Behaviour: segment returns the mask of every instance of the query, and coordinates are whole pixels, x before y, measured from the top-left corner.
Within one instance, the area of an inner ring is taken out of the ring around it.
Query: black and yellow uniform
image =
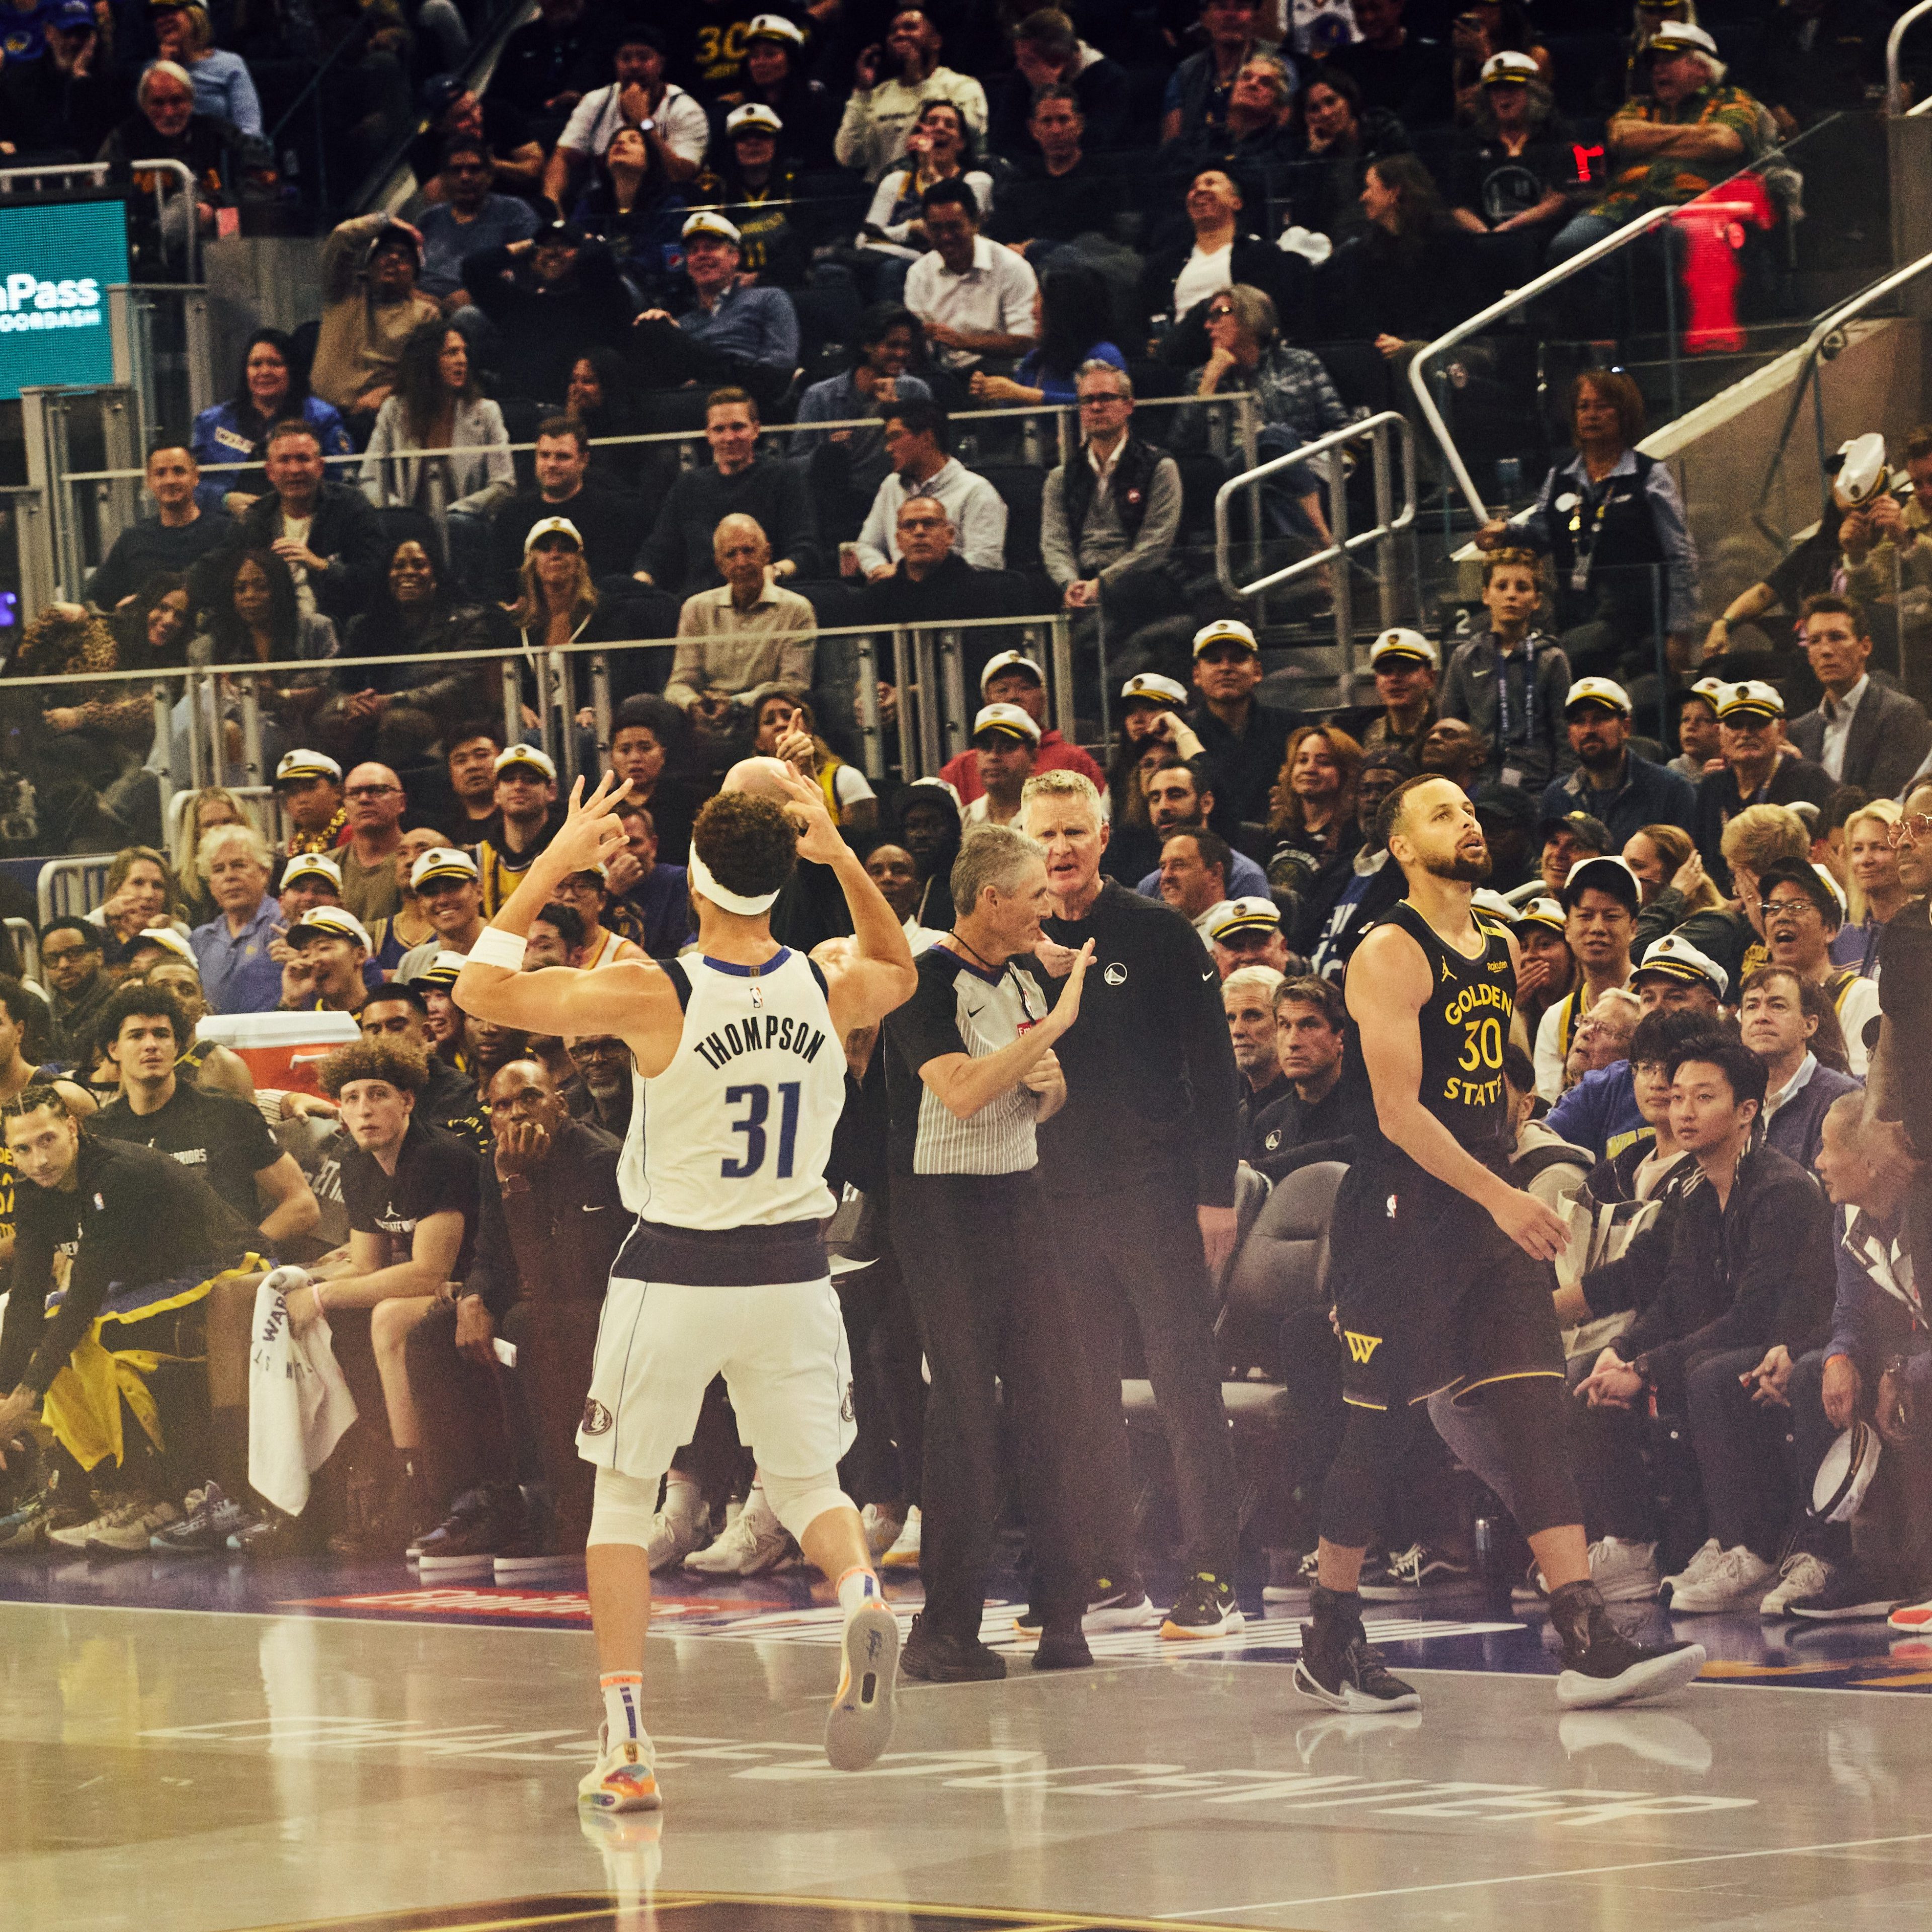
[[[1388,1409],[1453,1390],[1460,1399],[1487,1382],[1564,1373],[1550,1268],[1515,1246],[1477,1202],[1430,1174],[1382,1133],[1353,1016],[1347,1023],[1341,1089],[1357,1156],[1339,1191],[1330,1237],[1337,1312],[1345,1343],[1344,1400],[1358,1408]],[[1502,1066],[1514,1009],[1515,972],[1501,930],[1478,923],[1484,950],[1472,958],[1447,944],[1406,899],[1388,916],[1420,946],[1435,980],[1430,998],[1418,1015],[1423,1062],[1418,1100],[1468,1154],[1499,1174],[1507,1171],[1508,1114]]]

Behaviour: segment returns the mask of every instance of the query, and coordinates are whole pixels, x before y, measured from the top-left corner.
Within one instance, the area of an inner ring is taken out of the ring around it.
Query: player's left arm
[[[799,830],[799,856],[830,867],[838,879],[854,924],[852,944],[842,956],[825,966],[829,1008],[841,1039],[858,1030],[874,1027],[911,997],[917,986],[917,974],[903,926],[831,820],[820,787],[790,772],[783,781],[788,801],[784,809]]]

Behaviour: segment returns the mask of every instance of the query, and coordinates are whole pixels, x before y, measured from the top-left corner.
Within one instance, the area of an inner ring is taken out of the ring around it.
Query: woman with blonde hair
[[[90,922],[102,927],[114,942],[110,957],[124,956],[144,930],[166,926],[185,937],[190,928],[182,915],[176,880],[165,854],[151,847],[135,844],[117,853],[109,870],[105,901],[86,915]]]
[[[208,13],[201,4],[170,4],[163,0],[148,10],[158,58],[178,64],[190,76],[196,111],[230,122],[242,136],[260,139],[265,131],[259,96],[245,60],[240,54],[215,46],[213,26]]]
[[[1331,724],[1298,727],[1286,740],[1282,767],[1270,795],[1268,829],[1275,842],[1266,869],[1270,888],[1293,893],[1298,909],[1288,924],[1290,946],[1305,954],[1343,884],[1363,840],[1355,817],[1355,790],[1364,754],[1358,740]]]
[[[242,801],[234,791],[220,785],[208,785],[196,793],[180,811],[171,844],[172,874],[177,884],[190,927],[204,923],[214,914],[212,901],[208,898],[198,862],[201,844],[208,832],[222,825],[251,824]]]
[[[534,525],[526,540],[517,601],[506,607],[520,638],[531,672],[526,678],[525,724],[534,726],[541,720],[527,700],[541,686],[536,682],[538,653],[576,643],[618,640],[630,629],[621,612],[602,608],[578,531],[566,518],[548,518]],[[614,684],[620,682],[614,664]]]
[[[1902,806],[1894,800],[1882,798],[1862,806],[1846,820],[1843,830],[1847,875],[1848,914],[1844,924],[1831,944],[1830,956],[1834,966],[1852,968],[1865,977],[1874,977],[1883,929],[1911,895],[1899,879],[1898,854],[1892,842],[1892,832],[1904,817]]]
[[[1641,908],[1648,908],[1666,889],[1676,892],[1681,909],[1678,916],[1719,908],[1725,901],[1704,871],[1693,840],[1682,828],[1670,824],[1656,824],[1641,827],[1625,844],[1622,855],[1640,881]]]

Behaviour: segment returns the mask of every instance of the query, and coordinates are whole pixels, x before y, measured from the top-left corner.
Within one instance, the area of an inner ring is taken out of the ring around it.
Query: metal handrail
[[[53,176],[90,177],[93,186],[105,185],[110,165],[104,161],[88,162],[56,162],[0,170],[0,194],[10,194],[14,181],[38,182]]]
[[[147,160],[134,160],[128,164],[130,172],[146,171],[176,175],[190,206],[187,225],[187,281],[190,284],[199,283],[200,239],[198,219],[194,212],[195,176],[188,164],[170,157]],[[154,184],[158,224],[161,220],[166,199],[159,181]]]
[[[1136,412],[1165,408],[1210,408],[1217,403],[1233,405],[1244,447],[1252,447],[1256,392],[1230,389],[1204,399],[1194,395],[1134,398]],[[1078,405],[1044,403],[947,412],[949,424],[1053,417],[1070,426],[1077,426]],[[702,439],[702,429],[692,428],[588,438],[585,446],[594,450],[652,445],[694,443]],[[394,448],[379,458],[380,461],[460,455],[476,457],[499,449],[514,454],[533,452],[536,444],[533,441],[436,448]],[[800,435],[846,429],[878,428],[881,418],[872,417],[818,422],[760,424],[760,436]],[[63,481],[70,483],[123,481],[143,477],[146,468],[63,472]],[[261,468],[260,459],[198,465],[202,474],[212,476]],[[322,458],[325,467],[363,464],[367,451]]]
[[[1752,514],[1756,524],[1769,496],[1808,386],[1813,386],[1820,350],[1830,337],[1866,308],[1932,267],[1932,252],[1928,252],[1903,268],[1891,272],[1829,311],[1814,324],[1804,344],[1794,352],[1799,363],[1790,400],[1764,481]],[[1926,10],[1932,10],[1932,0],[1925,0]],[[1822,434],[1822,400],[1819,422]]]
[[[1408,376],[1423,418],[1442,452],[1457,486],[1479,522],[1489,520],[1489,512],[1471,477],[1428,386],[1426,368],[1439,356],[1595,262],[1620,250],[1676,216],[1682,211],[1674,205],[1652,210],[1480,310],[1418,352],[1411,363]]]
[[[1895,20],[1888,37],[1886,54],[1886,105],[1888,115],[1898,116],[1900,110],[1900,50],[1905,33],[1914,22],[1932,13],[1932,0],[1920,0]]]

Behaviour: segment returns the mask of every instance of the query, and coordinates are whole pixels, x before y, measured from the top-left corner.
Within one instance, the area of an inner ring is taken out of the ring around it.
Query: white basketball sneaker
[[[613,1746],[610,1742],[607,1724],[599,1729],[599,1756],[596,1765],[579,1780],[578,1801],[604,1813],[654,1811],[662,1808],[662,1797],[654,1774],[654,1748],[647,1736],[625,1740]]]

